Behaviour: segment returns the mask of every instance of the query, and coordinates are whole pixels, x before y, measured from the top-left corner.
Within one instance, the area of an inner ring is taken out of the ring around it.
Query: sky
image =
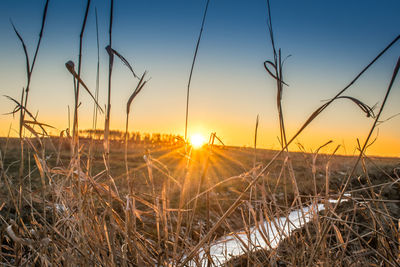
[[[260,116],[257,147],[279,149],[279,132],[275,82],[263,69],[263,61],[272,59],[272,50],[267,28],[267,6],[265,0],[211,0],[193,74],[190,94],[188,136],[198,133],[207,136],[213,131],[228,145],[253,146],[256,115]],[[290,86],[284,88],[282,102],[288,137],[292,136],[312,112],[346,85],[388,44],[400,33],[400,22],[398,15],[400,4],[398,0],[373,1],[339,0],[325,1],[271,0],[271,9],[276,45],[287,59],[284,66],[284,80]],[[150,80],[132,104],[130,118],[130,131],[184,134],[187,83],[205,6],[207,0],[157,0],[139,1],[115,0],[113,30],[113,48],[125,57],[139,75],[147,70]],[[49,132],[56,134],[68,127],[68,106],[72,108],[74,100],[72,77],[64,66],[68,59],[78,63],[79,35],[87,1],[72,1],[50,0],[43,38],[32,78],[28,107],[31,112],[38,113],[38,120],[54,126]],[[11,26],[10,18],[24,39],[31,59],[37,42],[45,0],[1,0],[0,5],[0,93],[18,99],[26,83],[25,62],[22,47]],[[334,103],[317,118],[291,146],[290,150],[299,150],[299,143],[310,152],[330,140],[334,142],[322,152],[331,153],[337,145],[341,145],[340,154],[354,155],[358,140],[364,141],[373,122],[373,118],[367,118],[354,103],[342,99]],[[108,44],[109,1],[92,0],[83,42],[82,78],[91,90],[95,91],[97,56],[95,18],[95,7],[98,11],[100,47],[100,90],[99,101],[103,107],[107,101],[108,57],[105,48]],[[359,99],[368,105],[380,107],[400,52],[400,43],[397,43],[348,90],[345,94]],[[380,124],[373,137],[378,139],[367,151],[370,155],[393,156],[400,157],[400,116],[394,116],[400,112],[400,82],[396,80],[381,119],[391,119]],[[124,130],[126,103],[137,82],[122,63],[116,59],[113,71],[111,105],[111,128]],[[0,97],[0,136],[17,135],[19,117],[5,114],[15,107],[6,97]],[[80,96],[80,130],[92,127],[93,102],[83,90]],[[103,128],[105,117],[100,115],[98,125]]]

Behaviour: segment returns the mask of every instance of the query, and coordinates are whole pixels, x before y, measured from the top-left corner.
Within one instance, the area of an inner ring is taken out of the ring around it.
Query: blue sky
[[[260,146],[277,148],[278,130],[274,81],[265,73],[262,62],[273,57],[266,27],[267,14],[266,0],[241,1],[211,0],[193,77],[190,102],[189,133],[201,132],[204,136],[215,130],[229,145],[252,145],[255,117],[260,114]],[[282,48],[283,55],[292,55],[285,63],[285,79],[290,86],[285,88],[283,102],[289,135],[297,129],[311,112],[321,104],[321,100],[330,98],[347,83],[383,48],[400,33],[399,1],[297,1],[293,0],[281,1],[271,0],[272,16],[277,46]],[[135,1],[115,0],[113,47],[127,58],[138,73],[148,70],[152,80],[133,103],[131,130],[149,132],[184,133],[186,86],[193,54],[206,1],[161,0]],[[29,106],[32,111],[39,111],[39,118],[60,130],[67,128],[67,105],[73,106],[72,78],[63,65],[69,60],[77,61],[79,37],[86,1],[68,1],[55,0],[50,1],[43,41],[33,76]],[[10,18],[23,36],[32,55],[39,30],[44,1],[20,1],[2,0],[0,4],[0,59],[0,90],[2,94],[19,98],[21,88],[25,85],[25,72],[23,52],[10,24]],[[307,148],[314,149],[331,138],[338,144],[345,144],[348,154],[353,152],[356,138],[364,139],[372,122],[352,104],[342,100],[331,106],[299,139]],[[107,55],[104,49],[108,42],[108,22],[109,2],[93,0],[84,41],[82,76],[93,92],[95,86],[96,62],[96,45],[94,8],[98,8],[101,56],[100,103],[106,103]],[[400,44],[396,44],[348,93],[372,105],[381,102],[400,51]],[[126,102],[136,83],[127,70],[120,62],[116,62],[113,77],[112,112],[111,127],[120,129],[124,126]],[[374,154],[400,155],[400,118],[396,117],[380,126],[379,140],[370,151]],[[82,93],[81,128],[91,127],[92,104],[88,96]],[[399,84],[397,81],[383,116],[387,118],[400,112],[396,103],[400,96]],[[0,135],[6,135],[11,122],[16,130],[17,120],[3,114],[0,118]],[[12,109],[11,103],[3,97],[0,101],[0,113],[6,113]]]

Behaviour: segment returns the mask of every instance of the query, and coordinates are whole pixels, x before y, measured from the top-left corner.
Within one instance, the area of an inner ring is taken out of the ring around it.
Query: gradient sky
[[[263,61],[273,58],[266,25],[267,15],[266,0],[211,0],[192,81],[189,116],[189,135],[199,132],[206,136],[214,131],[229,145],[252,145],[256,115],[260,114],[259,147],[278,148],[278,125],[275,83],[263,68]],[[372,1],[341,0],[325,1],[271,0],[272,16],[277,47],[282,48],[283,55],[293,55],[285,62],[284,77],[290,87],[285,87],[283,97],[284,114],[290,137],[313,111],[342,88],[392,40],[400,33],[399,0]],[[173,133],[184,134],[186,86],[206,0],[157,0],[139,1],[115,0],[113,47],[128,59],[138,74],[148,70],[152,79],[132,104],[130,131]],[[52,134],[68,127],[67,105],[73,106],[73,81],[64,64],[69,60],[77,62],[80,29],[87,1],[72,1],[52,0],[49,5],[48,16],[41,47],[32,79],[28,108],[33,112],[39,112],[38,120],[57,127]],[[18,0],[1,0],[0,5],[0,93],[19,99],[21,90],[26,82],[23,50],[10,24],[11,18],[25,40],[32,59],[40,26],[44,1]],[[329,140],[342,145],[340,153],[353,155],[357,137],[363,142],[374,120],[365,116],[354,104],[341,99],[327,109],[298,139],[310,152]],[[93,92],[95,88],[96,66],[96,44],[94,6],[98,8],[101,55],[100,103],[106,103],[108,57],[104,48],[108,43],[108,23],[109,1],[93,0],[84,39],[82,78]],[[389,50],[346,94],[358,98],[371,106],[382,101],[400,51],[400,43]],[[137,83],[118,59],[114,65],[113,80],[111,129],[124,129],[126,101]],[[400,156],[400,115],[380,125],[377,142],[368,150],[370,155]],[[386,119],[400,112],[400,84],[397,79],[382,117]],[[81,96],[80,128],[91,128],[93,103],[84,91]],[[15,135],[18,123],[18,116],[0,115],[0,136],[6,136],[12,123],[11,135]],[[11,111],[14,105],[3,97],[0,102],[0,114]],[[323,151],[330,153],[336,145],[331,145]],[[98,125],[104,125],[102,116]],[[298,149],[295,143],[290,149]]]

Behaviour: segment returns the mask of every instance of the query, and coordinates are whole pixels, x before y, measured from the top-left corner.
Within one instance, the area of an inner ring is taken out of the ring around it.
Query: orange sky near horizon
[[[321,150],[321,153],[331,154],[335,149],[339,144],[340,147],[336,154],[345,155],[358,155],[357,144],[357,137],[362,145],[369,131],[370,125],[366,124],[356,132],[345,133],[339,129],[335,130],[328,128],[324,128],[324,123],[311,125],[290,145],[290,151],[301,151],[299,144],[305,148],[307,152],[313,152],[320,146],[331,140],[334,142]],[[255,121],[246,123],[240,125],[228,121],[223,124],[215,120],[208,125],[206,121],[193,123],[189,130],[189,138],[196,134],[201,134],[207,141],[210,134],[215,131],[225,144],[231,146],[239,146],[254,147],[254,133]],[[372,136],[371,141],[377,138],[373,145],[367,149],[367,155],[371,156],[394,157],[400,157],[400,139],[395,135],[385,132],[390,126],[381,125],[380,130],[375,132]],[[278,127],[272,128],[265,127],[265,121],[261,117],[258,132],[257,148],[272,149],[277,150],[281,148],[278,141]],[[143,133],[168,133],[179,134],[183,136],[184,132],[182,122],[178,122],[174,124],[165,124],[161,123],[155,126],[141,122],[141,126],[135,125],[135,119],[131,123],[130,131],[139,131]],[[18,120],[17,116],[11,121],[0,121],[0,136],[4,137],[7,136],[11,126],[10,137],[18,137]],[[50,135],[58,135],[61,129],[67,129],[67,118],[62,118],[61,123],[59,118],[50,118],[44,120],[55,122],[50,124],[56,128],[48,131]],[[114,130],[124,131],[124,120],[114,119],[112,125],[121,125],[121,127],[115,127]],[[288,137],[292,136],[297,128],[292,125],[287,125]],[[91,129],[91,121],[85,124],[81,124],[82,129]],[[98,123],[99,129],[103,128],[104,121],[100,118]],[[173,131],[174,128],[178,129],[182,127],[182,131]],[[90,121],[87,117],[82,121]]]

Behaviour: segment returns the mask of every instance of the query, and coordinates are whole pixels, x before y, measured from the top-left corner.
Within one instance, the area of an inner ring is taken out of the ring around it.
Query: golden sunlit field
[[[15,260],[16,246],[21,241],[21,261],[28,255],[44,250],[44,245],[57,247],[47,247],[47,264],[52,260],[62,263],[119,265],[125,263],[129,265],[177,264],[183,260],[184,255],[190,251],[220,219],[233,203],[236,207],[213,232],[211,241],[236,231],[242,231],[261,220],[286,214],[293,208],[330,198],[336,198],[356,158],[328,154],[292,153],[290,157],[278,158],[268,171],[262,174],[250,190],[245,191],[263,167],[278,152],[269,150],[221,146],[192,148],[190,159],[185,157],[185,146],[180,144],[134,144],[130,146],[128,155],[129,179],[127,178],[124,160],[124,144],[116,140],[111,143],[109,175],[104,167],[102,155],[102,143],[94,141],[89,158],[90,139],[81,139],[81,150],[82,174],[71,173],[69,165],[71,151],[68,141],[54,137],[42,139],[42,146],[46,148],[46,164],[38,164],[35,160],[35,152],[30,150],[26,157],[23,184],[24,192],[21,207],[15,206],[17,202],[15,187],[18,174],[19,139],[1,139],[3,173],[1,196],[1,218],[13,223],[19,239],[9,238],[10,230],[3,229],[2,258],[11,263]],[[352,218],[352,223],[360,226],[359,230],[364,234],[371,225],[361,226],[369,220],[368,208],[374,211],[374,216],[381,216],[380,209],[388,215],[374,227],[385,227],[387,232],[393,231],[398,236],[396,220],[400,215],[398,183],[390,178],[399,162],[396,158],[365,158],[364,167],[369,170],[367,177],[361,166],[357,171],[356,177],[347,190],[352,195],[345,198],[354,203],[354,207],[348,202],[337,211],[344,216]],[[284,242],[277,251],[279,264],[292,261],[302,266],[309,255],[305,254],[292,259],[291,253],[297,250],[310,252],[308,246],[316,242],[318,226],[311,224],[307,232],[296,232],[296,240]],[[335,253],[344,253],[343,248],[328,249],[338,244],[353,240],[349,247],[349,252],[361,248],[353,239],[358,236],[352,232],[338,240],[337,232],[329,232],[340,227],[345,235],[348,231],[339,224],[330,229],[325,241],[331,244],[324,251],[325,260],[331,261]],[[226,264],[234,266],[269,264],[272,256],[266,251],[249,251],[250,259],[234,259]],[[115,251],[115,258],[107,252],[108,246],[123,248],[124,238],[130,238],[142,246],[134,245],[131,251]],[[78,253],[84,249],[97,250],[96,255],[69,257],[69,253]],[[361,206],[364,199],[377,200],[376,206]],[[380,236],[369,233],[369,241]],[[367,254],[363,259],[376,260],[373,256]],[[71,251],[66,255],[63,247],[70,247]],[[329,182],[329,192],[325,191],[327,178]],[[19,216],[23,228],[17,228]],[[388,248],[396,249],[388,239]],[[195,256],[196,265],[203,261]],[[326,223],[323,216],[317,223]],[[291,179],[292,174],[296,179],[296,185]],[[306,239],[302,245],[297,242]],[[181,234],[176,235],[178,227]],[[240,203],[234,203],[240,197]],[[177,235],[179,242],[174,242]],[[56,254],[59,258],[51,259]],[[38,140],[31,139],[32,144]],[[24,233],[25,228],[31,232]],[[178,262],[171,263],[172,258]],[[345,262],[353,262],[347,258]]]
[[[259,115],[254,125],[253,146],[231,146],[224,143],[225,137],[210,129],[209,137],[190,128],[190,102],[191,82],[209,5],[207,0],[186,87],[185,133],[141,133],[130,123],[137,98],[152,81],[147,71],[139,74],[114,46],[113,35],[114,1],[110,0],[107,36],[107,102],[99,101],[99,50],[98,12],[95,8],[97,48],[96,90],[90,90],[83,75],[86,22],[91,10],[91,1],[87,0],[77,46],[80,50],[76,62],[69,60],[61,64],[72,81],[73,105],[68,107],[68,127],[59,130],[41,119],[41,114],[30,109],[31,78],[36,74],[35,64],[48,21],[48,7],[50,0],[45,0],[39,36],[32,54],[28,51],[26,42],[15,25],[11,23],[25,59],[26,69],[26,84],[18,97],[5,96],[15,107],[6,115],[18,118],[18,123],[11,128],[8,136],[0,137],[0,266],[295,266],[400,266],[400,158],[369,156],[367,151],[379,138],[377,127],[392,118],[385,119],[381,116],[396,81],[400,67],[400,57],[389,75],[385,94],[378,104],[371,106],[346,91],[393,46],[398,45],[400,34],[382,48],[350,81],[310,114],[294,133],[288,134],[282,93],[287,89],[283,55],[274,38],[270,1],[266,1],[268,35],[272,52],[270,59],[265,61],[263,67],[268,78],[273,80],[276,94],[276,114],[271,114],[277,121],[279,148],[274,150],[259,148]],[[352,155],[343,155],[342,146],[328,139],[316,149],[307,150],[298,138],[333,103],[346,100],[371,121],[365,140],[355,136],[356,146]],[[129,71],[136,85],[123,104],[125,129],[112,129],[111,97],[115,90],[112,83],[121,66]],[[85,129],[80,122],[89,115],[82,111],[82,95],[86,95],[92,108],[92,127]]]

